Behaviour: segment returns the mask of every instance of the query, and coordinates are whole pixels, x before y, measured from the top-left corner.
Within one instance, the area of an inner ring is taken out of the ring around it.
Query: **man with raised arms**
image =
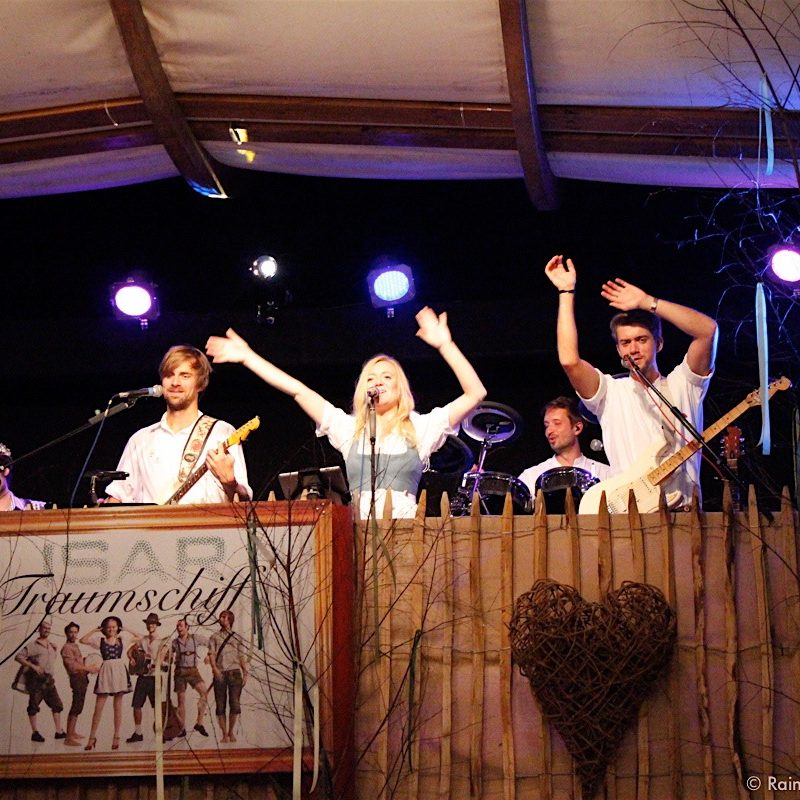
[[[717,324],[713,319],[694,309],[653,296],[627,281],[617,278],[603,283],[601,295],[618,312],[611,321],[611,331],[618,355],[630,373],[619,380],[599,370],[580,357],[574,309],[577,274],[572,260],[557,254],[548,263],[544,272],[558,291],[557,343],[559,360],[570,382],[588,409],[598,416],[610,465],[614,474],[627,471],[653,442],[663,439],[667,444],[659,456],[661,461],[682,447],[690,437],[661,400],[641,379],[631,362],[702,432],[702,404],[712,375],[717,341]],[[666,320],[690,337],[690,343],[682,362],[667,375],[662,375],[657,364],[657,355],[663,347],[661,320]],[[686,461],[664,484],[664,493],[680,492],[677,504],[688,505],[695,489],[699,492],[699,453]]]

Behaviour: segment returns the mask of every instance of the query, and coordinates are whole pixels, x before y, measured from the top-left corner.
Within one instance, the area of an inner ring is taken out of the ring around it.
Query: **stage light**
[[[790,284],[796,284],[800,282],[800,252],[793,248],[789,247],[781,247],[774,250],[770,259],[770,266],[775,277],[784,282]]]
[[[156,292],[157,286],[149,281],[134,277],[130,277],[124,281],[113,284],[110,288],[110,300],[116,319],[138,319],[142,328],[146,328],[150,320],[157,319],[160,312]]]
[[[279,311],[291,302],[292,296],[276,258],[270,255],[261,255],[256,258],[249,267],[250,279],[250,291],[257,303],[257,319],[259,324],[274,325]]]
[[[263,255],[256,258],[253,262],[250,270],[254,277],[261,280],[269,280],[274,278],[278,273],[278,264],[276,259],[270,255]]]
[[[374,308],[387,308],[387,316],[393,316],[393,307],[413,299],[415,295],[414,277],[411,268],[404,264],[387,264],[371,271],[367,276],[367,280],[371,301]]]

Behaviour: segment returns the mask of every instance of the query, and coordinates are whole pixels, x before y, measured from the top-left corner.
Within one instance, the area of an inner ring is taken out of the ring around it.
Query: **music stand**
[[[329,467],[313,468],[279,474],[279,482],[286,500],[307,499],[329,499],[336,505],[347,505],[350,501],[350,495],[345,477],[340,467]]]

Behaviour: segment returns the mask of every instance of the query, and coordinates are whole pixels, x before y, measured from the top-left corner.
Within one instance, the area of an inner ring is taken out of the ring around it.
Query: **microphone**
[[[155,385],[153,386],[119,393],[114,396],[123,399],[134,399],[142,397],[161,397],[163,394],[163,389],[162,385]]]
[[[641,370],[630,355],[627,355],[621,359],[622,365],[627,368],[631,371],[637,374],[641,374]]]
[[[602,440],[595,438],[590,441],[589,446],[592,451],[596,452],[603,451],[604,447]]]
[[[129,477],[129,473],[124,471],[117,471],[95,470],[86,473],[86,477],[93,478],[100,481],[124,480]]]
[[[367,389],[366,395],[369,402],[373,402],[383,393],[383,389],[379,387]]]

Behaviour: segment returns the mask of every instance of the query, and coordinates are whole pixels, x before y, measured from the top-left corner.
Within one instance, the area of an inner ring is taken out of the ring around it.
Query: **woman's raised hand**
[[[452,336],[449,329],[447,321],[447,313],[443,312],[438,316],[434,310],[426,306],[417,313],[416,318],[419,329],[416,334],[420,338],[426,343],[437,350],[452,341]]]
[[[226,337],[211,336],[207,341],[206,346],[206,351],[207,355],[211,356],[214,363],[241,363],[250,351],[249,344],[230,327],[226,332]]]

